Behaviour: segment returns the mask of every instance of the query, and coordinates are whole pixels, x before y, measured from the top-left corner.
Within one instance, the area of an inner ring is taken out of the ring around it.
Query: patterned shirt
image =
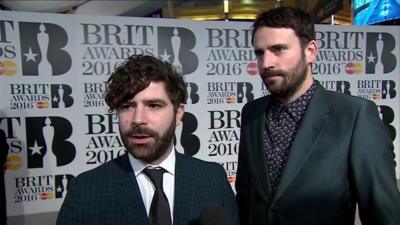
[[[301,120],[314,93],[316,88],[316,81],[314,80],[310,88],[301,96],[293,102],[286,105],[284,105],[274,98],[266,114],[264,137],[264,149],[266,152],[266,157],[267,169],[271,187],[274,193],[280,181],[281,176],[289,155],[291,146],[297,133]]]

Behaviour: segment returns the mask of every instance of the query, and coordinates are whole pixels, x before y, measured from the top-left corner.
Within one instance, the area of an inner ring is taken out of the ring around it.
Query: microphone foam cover
[[[202,210],[199,217],[201,225],[231,225],[230,219],[227,211],[223,206],[217,205],[211,205]]]

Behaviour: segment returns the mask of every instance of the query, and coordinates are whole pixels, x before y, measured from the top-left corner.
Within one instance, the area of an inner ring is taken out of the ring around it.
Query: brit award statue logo
[[[47,23],[20,22],[19,26],[21,53],[22,72],[24,76],[38,76],[49,77],[57,75],[62,75],[70,70],[72,63],[72,58],[66,49],[68,44],[68,36],[66,31],[60,26],[55,24]]]
[[[55,90],[55,94],[52,98],[52,107],[55,108],[66,108],[66,104],[64,98],[65,100],[65,90],[62,84],[59,84],[56,91]]]
[[[43,136],[45,144],[45,149],[46,147],[47,151],[44,158],[44,168],[46,168],[46,167],[50,169],[55,168],[57,168],[57,158],[54,153],[53,148],[54,131],[54,127],[51,123],[50,119],[47,117],[45,120],[45,125],[42,129]]]
[[[74,176],[69,174],[63,174],[59,175],[55,175],[55,198],[65,198],[67,191],[68,185],[73,178],[74,180]]]
[[[192,156],[198,153],[198,152],[200,148],[200,139],[194,134],[198,127],[198,122],[196,118],[193,114],[186,112],[185,112],[180,125],[176,127],[175,134],[175,144],[177,151]]]
[[[48,60],[47,51],[48,53],[49,41],[49,35],[44,31],[46,31],[45,27],[42,23],[39,28],[40,32],[37,35],[37,37],[39,48],[40,53],[42,57],[41,56],[41,60],[38,64],[39,75],[40,74],[45,77],[49,77],[52,72],[52,67]]]
[[[254,98],[254,94],[252,93],[253,89],[253,87],[251,83],[247,82],[238,82],[237,85],[237,103],[245,103],[253,100]]]
[[[347,81],[336,81],[336,91],[340,93],[351,95],[350,88],[350,83]]]
[[[393,35],[389,33],[383,32],[377,33],[367,32],[366,47],[366,62],[365,60],[366,68],[366,74],[372,74],[381,75],[389,73],[393,71],[396,67],[397,61],[396,56],[394,52],[396,45],[396,41]]]
[[[187,88],[188,98],[186,104],[194,104],[198,103],[200,98],[199,93],[198,85],[196,83],[190,82],[186,82],[186,90]]]
[[[28,117],[26,120],[27,150],[27,160],[28,168],[47,168],[54,171],[58,167],[69,164],[75,158],[76,152],[75,146],[68,140],[72,133],[72,126],[70,122],[64,118],[60,117]]]
[[[177,29],[178,28],[174,28],[173,35],[171,38],[171,42],[174,58],[172,65],[176,68],[179,73],[182,73],[182,65],[179,59],[180,56],[179,56],[181,45],[181,38],[179,37],[179,33]]]
[[[169,27],[158,27],[158,47],[159,49],[158,54],[161,59],[170,63],[175,67],[177,71],[184,75],[190,74],[196,70],[199,64],[199,60],[197,56],[194,52],[194,50],[196,43],[196,39],[193,32],[185,28]]]

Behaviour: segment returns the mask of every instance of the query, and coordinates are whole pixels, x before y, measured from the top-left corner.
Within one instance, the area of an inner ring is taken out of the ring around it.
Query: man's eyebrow
[[[289,45],[282,43],[279,43],[269,46],[269,48],[285,48]]]
[[[265,51],[261,48],[254,48],[254,50],[253,50],[255,54],[262,53]]]
[[[147,99],[143,101],[146,103],[159,103],[166,104],[167,102],[163,99],[156,98],[152,99]]]

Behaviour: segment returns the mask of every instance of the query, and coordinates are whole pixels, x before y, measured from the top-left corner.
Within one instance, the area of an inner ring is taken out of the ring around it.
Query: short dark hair
[[[138,93],[148,87],[151,82],[164,82],[168,96],[174,106],[175,111],[181,103],[186,103],[187,95],[186,85],[183,78],[170,63],[158,59],[149,55],[133,55],[128,58],[118,67],[116,69],[109,78],[106,83],[107,86],[105,96],[105,101],[110,108],[110,110],[118,109],[123,104],[132,98]]]
[[[256,32],[260,27],[264,27],[285,28],[290,28],[295,31],[296,35],[300,39],[300,43],[303,48],[312,40],[315,40],[315,31],[313,17],[312,19],[311,15],[301,10],[301,9],[290,6],[284,6],[265,11],[257,15],[256,19],[253,24],[252,37],[252,42],[254,45],[254,36]]]

